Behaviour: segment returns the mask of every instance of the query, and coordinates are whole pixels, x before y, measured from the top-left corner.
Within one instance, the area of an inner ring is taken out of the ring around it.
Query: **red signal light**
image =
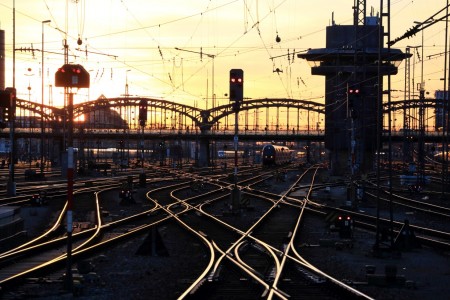
[[[244,74],[242,69],[231,69],[230,72],[230,94],[229,92],[230,101],[233,101],[238,102],[243,101],[243,78]]]
[[[85,88],[89,88],[89,73],[80,65],[68,64],[61,66],[55,74],[55,87],[68,87]]]

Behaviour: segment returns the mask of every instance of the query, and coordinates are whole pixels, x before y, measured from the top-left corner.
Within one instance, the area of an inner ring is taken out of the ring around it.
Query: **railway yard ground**
[[[102,254],[86,258],[73,264],[73,272],[75,281],[74,293],[67,293],[63,285],[62,275],[66,270],[60,270],[46,277],[29,279],[28,283],[4,294],[4,299],[155,299],[177,299],[193,281],[192,274],[201,273],[205,266],[196,262],[201,260],[207,255],[204,245],[185,231],[176,223],[169,220],[157,226],[156,230],[129,240],[127,243],[110,247]],[[338,232],[332,231],[324,217],[316,216],[306,220],[298,242],[298,248],[305,259],[326,273],[335,277],[375,299],[449,299],[450,291],[450,253],[433,249],[426,246],[414,247],[399,252],[383,251],[374,254],[375,234],[355,226],[351,238],[341,238]],[[261,216],[265,208],[255,201],[250,203],[251,209],[246,209],[236,213],[229,213],[226,206],[212,206],[210,210],[230,223],[250,223]],[[22,214],[28,234],[32,236],[47,226],[48,221],[53,216],[50,206],[23,209]],[[329,191],[319,190],[310,196],[313,201],[337,205],[345,202],[345,188],[337,187]],[[297,171],[289,171],[285,182],[272,178],[258,188],[275,193],[280,193],[299,176]],[[110,191],[111,200],[102,205],[104,211],[110,213],[110,219],[122,210],[132,210],[143,205],[141,201],[129,206],[120,206],[116,191]],[[363,202],[358,205],[358,210],[363,211],[374,210],[373,204]],[[144,195],[154,184],[136,190],[136,195]],[[298,295],[290,295],[290,299],[308,299]],[[412,215],[402,212],[400,219],[406,219]],[[209,299],[226,299],[212,295]],[[389,241],[383,241],[379,244],[383,247]]]

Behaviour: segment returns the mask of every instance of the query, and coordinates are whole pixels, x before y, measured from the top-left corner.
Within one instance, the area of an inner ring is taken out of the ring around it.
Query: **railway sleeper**
[[[300,266],[296,266],[297,271],[298,271],[304,275],[306,279],[307,279],[316,284],[321,284],[326,283],[326,279],[320,276],[318,276],[314,274],[306,269]]]
[[[260,245],[256,243],[251,243],[250,245],[255,249],[260,252],[266,254],[267,254],[267,250],[263,247]]]
[[[207,278],[208,282],[216,282],[220,280],[220,277],[223,266],[221,265],[219,265],[218,269],[214,272],[210,272]]]
[[[274,280],[276,276],[276,270],[275,266],[271,266],[268,271],[265,277],[265,281],[270,283],[274,282]]]
[[[192,295],[196,293],[201,287],[203,284],[204,282],[205,284],[205,279],[201,279],[203,280],[200,280],[198,284],[191,290],[190,295]]]

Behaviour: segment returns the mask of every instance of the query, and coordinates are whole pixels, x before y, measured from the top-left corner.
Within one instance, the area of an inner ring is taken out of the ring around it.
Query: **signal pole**
[[[240,109],[240,105],[243,100],[243,69],[231,69],[230,72],[230,92],[229,97],[231,102],[235,102],[233,108],[235,112],[235,126],[234,145],[235,155],[234,178],[234,188],[231,195],[232,211],[239,207],[240,201],[240,191],[237,186],[238,160],[238,114]]]
[[[73,287],[71,268],[72,266],[72,231],[73,225],[72,212],[73,200],[74,166],[73,130],[73,94],[71,88],[89,88],[90,75],[81,65],[70,64],[66,63],[55,73],[55,86],[60,87],[64,87],[65,101],[67,113],[63,121],[68,123],[67,128],[67,203],[66,210],[67,232],[67,253],[66,286],[67,290],[72,291]],[[65,55],[68,49],[66,39],[65,42]]]

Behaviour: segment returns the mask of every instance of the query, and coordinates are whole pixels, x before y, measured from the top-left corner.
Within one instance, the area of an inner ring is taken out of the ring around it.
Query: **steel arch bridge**
[[[118,148],[122,154],[126,143],[126,149],[153,149],[157,154],[156,141],[167,141],[171,144],[183,144],[187,152],[195,150],[200,165],[206,166],[209,162],[212,147],[230,142],[234,133],[233,126],[228,126],[228,118],[234,115],[233,103],[217,106],[210,109],[203,109],[166,100],[144,97],[123,97],[111,98],[101,97],[95,100],[73,105],[74,127],[73,135],[78,149],[96,149],[98,154],[101,149]],[[240,104],[239,119],[240,141],[274,141],[300,143],[307,141],[322,142],[324,137],[324,131],[319,126],[319,120],[324,120],[325,104],[307,100],[262,98],[264,99],[247,99]],[[30,161],[33,153],[44,152],[46,157],[57,160],[65,147],[68,134],[67,129],[68,108],[59,108],[17,98],[16,104],[15,134],[18,155],[28,155]],[[437,99],[426,99],[422,101],[417,100],[397,101],[382,105],[384,114],[405,110],[410,114],[417,114],[416,109],[422,105],[427,109],[436,108]],[[0,130],[0,146],[6,149],[7,137],[11,138],[10,129]],[[140,123],[140,104],[147,103],[146,117],[148,122]],[[442,133],[432,132],[433,136],[427,138],[442,141]],[[399,130],[392,138],[402,142],[404,135]],[[259,128],[258,118],[266,122]],[[253,128],[247,125],[254,119]],[[42,147],[42,141],[47,141],[47,146]],[[44,125],[44,130],[35,130]],[[270,119],[275,122],[269,126]],[[310,119],[313,125],[310,129]],[[303,125],[300,129],[300,120]],[[300,114],[306,112],[306,116]],[[252,111],[253,115],[248,114]]]
[[[100,97],[98,99],[74,105],[74,117],[75,119],[83,115],[87,115],[106,109],[112,110],[129,109],[134,113],[138,108],[142,100],[145,100],[150,111],[155,112],[159,110],[160,115],[163,111],[178,115],[177,118],[185,118],[202,131],[211,129],[213,126],[218,125],[221,120],[235,113],[233,109],[233,103],[222,105],[209,109],[203,109],[166,100],[146,97],[122,97],[110,98]],[[280,108],[286,109],[289,116],[289,109],[297,110],[297,116],[293,116],[298,120],[300,111],[312,112],[321,115],[325,115],[325,107],[323,103],[306,100],[279,98],[264,98],[260,99],[251,99],[243,101],[240,107],[240,112],[257,111],[261,109],[277,108],[277,121]],[[56,124],[65,118],[66,112],[64,108],[59,108],[21,99],[17,99],[16,106],[17,116],[29,116],[38,120],[43,119],[46,125],[51,124]],[[398,111],[418,108],[422,104],[420,100],[401,100],[383,104],[383,114]],[[423,102],[423,108],[435,108],[437,99],[425,99]],[[34,123],[38,128],[38,122],[28,122],[26,127],[33,127]],[[132,120],[127,120],[128,126],[132,124]],[[179,124],[183,122],[174,122]],[[278,127],[278,123],[274,125]]]
[[[202,130],[209,130],[222,119],[235,113],[233,109],[233,103],[222,105],[209,109],[203,109],[170,101],[159,99],[144,97],[124,97],[110,98],[100,97],[99,99],[74,105],[73,110],[74,119],[84,115],[88,115],[97,111],[108,109],[112,110],[123,108],[130,108],[133,112],[137,111],[142,100],[145,100],[149,109],[153,111],[165,111],[176,114],[185,118],[189,119],[192,124]],[[324,114],[324,105],[320,103],[306,100],[286,99],[288,98],[274,99],[264,98],[266,99],[253,99],[244,101],[240,107],[240,112],[271,108],[283,108],[313,112],[320,114]],[[41,104],[21,99],[17,99],[16,104],[16,111],[21,111],[16,115],[20,118],[21,115],[33,116],[38,119],[42,119],[48,124],[54,124],[59,122],[64,119],[66,112],[64,108],[59,108]]]

